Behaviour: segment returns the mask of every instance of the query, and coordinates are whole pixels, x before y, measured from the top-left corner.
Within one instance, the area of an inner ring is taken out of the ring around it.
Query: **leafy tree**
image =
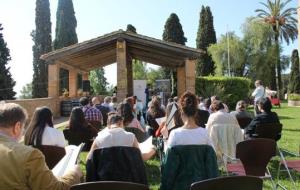
[[[20,92],[21,94],[19,98],[22,99],[28,99],[32,98],[32,83],[30,83],[26,84],[25,86],[23,86],[21,91]]]
[[[133,65],[133,79],[136,80],[143,80],[147,79],[147,64],[142,62],[143,61],[137,60],[134,59],[133,62],[132,67]]]
[[[128,31],[136,34],[137,33],[136,29],[133,25],[129,24],[128,23],[126,31]]]
[[[200,17],[198,30],[197,34],[196,45],[198,49],[201,49],[206,52],[206,54],[202,54],[198,61],[197,66],[197,74],[198,76],[202,76],[213,75],[214,73],[215,68],[214,63],[211,57],[207,52],[207,48],[212,44],[214,44],[217,42],[216,37],[216,35],[213,22],[213,17],[209,6],[205,7],[203,5],[200,13]]]
[[[295,18],[297,14],[297,10],[295,7],[289,8],[285,7],[293,0],[267,0],[266,3],[261,2],[265,9],[257,9],[256,12],[258,13],[257,17],[262,18],[264,22],[269,24],[273,30],[274,41],[277,54],[276,64],[277,70],[276,68],[277,74],[277,89],[282,96],[282,84],[281,75],[280,52],[280,44],[279,40],[284,40],[288,45],[291,39],[292,42],[296,39],[298,34],[297,26],[298,20]]]
[[[35,98],[48,97],[48,66],[46,62],[40,59],[41,55],[51,51],[52,47],[51,46],[51,28],[50,13],[49,0],[36,0],[36,16],[35,20],[36,28],[31,34],[32,38],[33,38],[34,44],[32,48],[33,52],[33,69],[34,71],[32,85],[32,96]]]
[[[168,19],[167,20],[164,27],[163,38],[164,41],[172,42],[184,45],[187,40],[185,36],[184,38],[184,33],[178,17],[175,13],[172,13]],[[164,71],[163,72],[166,78],[170,78],[171,75],[172,81],[172,96],[176,96],[177,94],[177,74],[176,70],[172,70],[168,68],[163,68]]]
[[[54,42],[54,49],[58,49],[75,44],[79,41],[78,40],[76,32],[77,23],[76,19],[73,5],[72,0],[59,0],[58,3],[58,7],[56,15],[56,36]]]
[[[7,66],[8,63],[11,59],[9,49],[7,48],[7,44],[4,40],[2,30],[3,30],[2,25],[0,22],[0,100],[6,100],[15,99],[14,97],[16,93],[14,92],[13,87],[15,86],[15,82],[12,78],[12,76],[10,72],[10,67]]]
[[[150,68],[148,71],[147,76],[147,83],[151,85],[152,86],[154,86],[156,80],[165,79],[163,75],[163,71],[162,73],[163,68],[161,67],[160,67],[157,69]]]
[[[227,75],[228,76],[243,76],[246,64],[247,55],[245,49],[244,44],[241,39],[232,32],[231,32],[227,34],[230,36],[228,37],[225,35],[221,35],[221,37],[218,43],[216,44],[211,45],[208,49],[208,51],[216,64],[216,74],[219,76]],[[230,69],[229,71],[228,64],[228,41],[226,40],[229,40],[230,55]]]
[[[288,88],[289,92],[289,93],[293,93],[300,94],[300,78],[299,61],[299,56],[298,51],[296,48],[292,53],[292,59],[291,57],[292,64],[290,76],[290,80]]]
[[[91,85],[91,86],[95,95],[102,95],[107,94],[107,88],[108,84],[107,80],[104,75],[105,75],[105,72],[103,68],[99,68],[92,71],[91,70],[89,74],[89,78]]]

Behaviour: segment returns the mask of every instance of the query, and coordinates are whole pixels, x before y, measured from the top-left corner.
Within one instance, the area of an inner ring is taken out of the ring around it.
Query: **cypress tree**
[[[15,82],[12,78],[12,76],[10,72],[10,68],[6,65],[9,63],[7,62],[11,60],[9,49],[7,48],[7,44],[4,40],[2,32],[3,28],[2,29],[2,25],[0,22],[0,100],[6,100],[15,99],[14,97],[16,93],[14,92],[13,87],[15,86]]]
[[[289,89],[289,93],[293,93],[300,94],[300,79],[299,62],[299,56],[298,51],[296,48],[292,53],[292,59],[291,57],[292,64],[290,76]]]
[[[206,76],[211,74],[213,75],[214,74],[215,66],[211,56],[207,53],[207,48],[212,44],[215,44],[217,40],[216,39],[216,34],[214,29],[213,18],[211,11],[209,6],[205,7],[203,5],[200,14],[199,26],[198,29],[196,43],[197,48],[200,49],[204,50],[206,53],[201,55],[201,56],[198,61],[197,66],[197,75],[200,76]]]
[[[172,13],[168,19],[167,20],[164,27],[163,38],[164,41],[172,42],[184,45],[187,40],[184,36],[184,32],[183,31],[182,26],[178,17],[175,13]],[[171,78],[172,80],[172,96],[176,96],[177,94],[177,74],[176,70],[172,70],[168,68],[163,68],[164,76],[166,78]]]
[[[134,26],[130,24],[128,24],[127,27],[126,31],[129,32],[131,32],[137,34],[136,28]]]
[[[58,49],[75,44],[79,41],[78,40],[76,32],[77,22],[75,16],[74,8],[73,5],[72,0],[59,0],[58,3],[58,7],[56,15],[56,36],[54,42],[54,49]]]
[[[36,28],[31,34],[34,42],[34,46],[32,47],[33,53],[33,67],[34,71],[32,85],[32,94],[33,98],[40,98],[48,96],[48,66],[45,61],[40,59],[40,56],[51,51],[52,49],[51,45],[52,41],[51,36],[51,28],[50,13],[50,9],[49,0],[36,0],[36,16],[35,20]]]

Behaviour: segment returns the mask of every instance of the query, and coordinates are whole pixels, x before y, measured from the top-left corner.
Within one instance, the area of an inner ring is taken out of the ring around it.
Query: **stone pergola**
[[[178,83],[177,82],[178,96],[187,90],[195,92],[195,66],[196,60],[203,51],[174,43],[168,42],[137,34],[120,30],[96,38],[60,49],[41,56],[41,59],[45,60],[49,65],[48,68],[48,97],[59,97],[59,70],[62,68],[69,70],[69,96],[73,97],[77,96],[77,74],[82,74],[82,80],[88,80],[88,72],[97,68],[106,66],[110,64],[117,63],[117,94],[119,101],[126,97],[126,95],[133,95],[132,59],[135,59],[162,66],[177,69],[177,73]]]

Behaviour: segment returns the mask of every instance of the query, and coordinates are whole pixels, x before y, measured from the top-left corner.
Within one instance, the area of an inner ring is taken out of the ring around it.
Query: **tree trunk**
[[[279,98],[283,99],[282,98],[283,93],[282,91],[282,87],[281,72],[280,55],[279,45],[278,34],[278,32],[275,36],[276,53],[277,57],[276,58],[276,63],[277,71],[276,69],[277,77],[277,91]]]

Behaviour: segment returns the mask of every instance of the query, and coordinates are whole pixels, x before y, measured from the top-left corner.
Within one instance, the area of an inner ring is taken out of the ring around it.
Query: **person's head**
[[[177,103],[179,99],[178,98],[176,95],[173,99],[175,103],[176,102]]]
[[[89,99],[86,97],[82,97],[82,99],[81,97],[79,101],[82,106],[86,106],[89,105]]]
[[[131,123],[134,118],[134,115],[133,114],[131,105],[128,103],[122,103],[118,106],[117,110],[118,114],[123,117],[123,122],[124,126],[126,126]]]
[[[70,130],[79,130],[88,125],[86,120],[84,116],[84,114],[81,108],[79,107],[74,107],[71,112],[69,120],[69,126]]]
[[[161,110],[161,105],[159,99],[157,97],[153,97],[150,104],[149,111],[151,115],[155,117]]]
[[[100,102],[99,98],[95,96],[95,97],[92,98],[92,103],[93,105],[97,105],[101,103]]]
[[[187,90],[180,98],[180,103],[179,101],[181,111],[183,118],[194,118],[195,114],[196,115],[198,107],[198,103],[197,98],[194,94],[188,91]]]
[[[221,99],[217,96],[215,95],[211,97],[211,102],[216,101],[214,100],[219,100]]]
[[[220,110],[223,110],[224,109],[224,105],[223,105],[222,101],[216,100],[212,102],[211,106],[211,110],[212,112],[216,112]]]
[[[118,97],[114,96],[113,95],[112,100],[113,103],[117,103],[117,98]]]
[[[210,98],[206,98],[204,101],[205,106],[207,110],[210,108],[211,103],[211,99]]]
[[[272,106],[272,104],[269,98],[266,97],[264,98],[259,99],[257,103],[259,111],[264,112],[271,112]]]
[[[14,139],[19,140],[23,134],[25,130],[25,126],[27,118],[27,113],[25,109],[19,105],[14,103],[0,103],[0,130]]]
[[[110,96],[106,96],[104,99],[104,103],[109,104],[111,101],[111,97]]]
[[[28,145],[34,145],[38,146],[41,145],[43,132],[46,126],[51,127],[53,127],[53,116],[51,110],[47,107],[37,107],[35,111],[32,118],[27,131],[25,135],[25,144]]]
[[[202,97],[198,97],[198,103],[200,103],[204,102],[204,98]]]
[[[131,107],[133,112],[133,106],[134,108],[135,101],[133,97],[129,97],[125,99],[125,103],[128,103]]]
[[[108,128],[118,127],[123,128],[123,119],[121,115],[116,112],[110,112],[109,111],[108,116],[107,122]]]
[[[243,100],[241,100],[237,102],[236,107],[236,111],[245,111],[247,107],[247,105],[245,101]]]
[[[262,85],[262,81],[260,80],[256,80],[255,82],[255,86],[258,87]]]

